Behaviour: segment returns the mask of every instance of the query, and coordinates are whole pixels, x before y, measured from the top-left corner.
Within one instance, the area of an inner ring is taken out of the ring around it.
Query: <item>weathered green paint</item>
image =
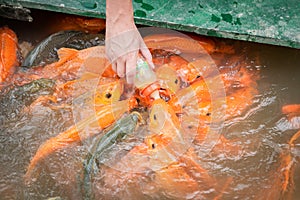
[[[137,24],[162,27],[193,32],[204,35],[236,39],[291,47],[296,48],[300,48],[300,5],[299,0],[225,0],[162,0],[158,1],[150,0],[133,0],[135,12],[135,20]],[[28,8],[34,8],[80,15],[87,16],[105,18],[105,0],[98,1],[90,0],[53,0],[49,1],[43,0],[0,0],[0,4],[19,5]]]

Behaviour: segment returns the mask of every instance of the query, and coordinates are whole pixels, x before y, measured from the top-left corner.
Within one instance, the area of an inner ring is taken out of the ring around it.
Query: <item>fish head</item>
[[[164,64],[156,70],[156,74],[158,79],[161,83],[161,86],[164,88],[169,89],[172,93],[176,93],[180,88],[181,81],[177,74],[177,72],[171,67],[167,64]]]
[[[149,130],[154,133],[167,135],[172,134],[173,131],[179,128],[180,124],[179,120],[171,106],[168,105],[164,100],[160,99],[155,99],[157,100],[154,100],[150,111],[149,120]]]
[[[114,79],[110,82],[105,83],[101,83],[104,81],[100,81],[95,91],[94,96],[94,104],[97,105],[106,105],[111,104],[115,102],[119,101],[120,98],[122,93],[123,93],[123,82],[118,79]]]

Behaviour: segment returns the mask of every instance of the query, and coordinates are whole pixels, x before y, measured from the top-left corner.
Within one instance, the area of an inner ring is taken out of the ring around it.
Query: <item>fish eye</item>
[[[153,150],[154,149],[155,149],[156,146],[153,142],[151,146]]]
[[[206,115],[206,116],[210,116],[212,114],[208,112]]]
[[[135,98],[138,104],[142,101],[138,98]]]
[[[106,98],[110,99],[108,98],[111,98],[112,94],[110,93],[106,93],[105,97],[106,95]]]
[[[153,117],[154,120],[157,120],[156,114],[154,114]]]
[[[178,84],[178,79],[176,79],[175,82],[175,84]]]

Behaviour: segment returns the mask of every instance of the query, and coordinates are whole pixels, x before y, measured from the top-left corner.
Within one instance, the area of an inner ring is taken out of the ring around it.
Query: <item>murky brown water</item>
[[[232,140],[232,144],[243,147],[234,153],[228,154],[221,150],[213,155],[205,157],[201,160],[201,165],[224,186],[228,183],[229,186],[225,189],[221,199],[279,199],[282,166],[282,157],[288,150],[287,143],[298,129],[293,128],[287,119],[281,112],[281,106],[288,104],[300,104],[300,98],[300,51],[281,47],[223,40],[237,46],[242,45],[244,50],[250,55],[254,52],[259,56],[260,62],[259,66],[261,78],[258,82],[259,94],[255,96],[254,104],[242,115],[226,122],[223,131],[224,136]],[[73,124],[72,113],[66,109],[54,110],[44,106],[26,107],[18,110],[18,102],[8,98],[7,101],[1,101],[1,108],[7,108],[15,106],[13,110],[5,109],[0,110],[0,193],[1,199],[46,199],[50,197],[61,197],[65,199],[80,199],[81,192],[79,181],[82,169],[82,160],[88,152],[81,144],[75,144],[68,148],[55,153],[42,162],[38,168],[40,174],[35,183],[29,186],[25,186],[23,180],[27,165],[41,143]],[[62,15],[43,15],[37,12],[32,14],[39,16],[34,24],[4,20],[1,25],[8,25],[15,30],[21,41],[23,40],[35,43],[47,35],[47,20],[58,18]],[[292,199],[297,200],[300,195],[300,179],[299,166],[300,148],[298,139],[292,151],[292,157],[295,169],[293,176],[295,183],[295,189],[292,193]],[[132,184],[127,193],[121,193],[123,198],[138,199],[142,198],[153,199],[173,199],[165,195],[163,191],[159,191],[157,195],[146,195],[141,197],[136,187]],[[96,181],[95,188],[108,196],[101,196],[100,192],[96,196],[103,198],[110,198],[113,192],[118,193],[118,188],[100,189],[101,181]],[[152,179],[150,174],[146,177],[138,177],[144,185],[144,191],[150,193],[156,187],[146,183],[148,179]],[[123,174],[123,179],[131,180]],[[289,197],[284,195],[284,199]]]

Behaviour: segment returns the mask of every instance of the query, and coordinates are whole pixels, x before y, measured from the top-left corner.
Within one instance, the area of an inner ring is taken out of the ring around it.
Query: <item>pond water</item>
[[[283,195],[283,199],[298,199],[300,195],[300,175],[299,170],[300,148],[299,139],[295,141],[295,146],[290,150],[287,144],[290,139],[299,129],[293,125],[281,111],[282,106],[289,104],[300,104],[300,51],[295,49],[214,38],[217,42],[222,42],[240,50],[235,53],[238,57],[243,54],[249,61],[249,65],[259,71],[260,75],[257,86],[258,92],[254,97],[253,104],[246,109],[242,114],[226,121],[221,133],[228,139],[234,150],[219,149],[208,156],[202,157],[198,162],[207,170],[210,177],[214,177],[216,186],[219,196],[209,196],[216,194],[206,187],[201,185],[198,189],[203,191],[200,196],[180,196],[180,194],[172,196],[172,191],[164,191],[164,187],[158,188],[151,181],[155,175],[150,171],[141,175],[132,175],[111,171],[104,166],[93,182],[93,190],[97,199],[167,199],[198,198],[203,197],[207,199],[214,197],[221,199],[280,199],[283,177],[283,171],[289,166],[286,162],[287,155],[291,155],[292,168],[288,187],[291,192]],[[37,170],[38,176],[31,185],[27,185],[23,182],[27,166],[41,144],[48,139],[63,131],[74,124],[73,113],[68,109],[53,109],[43,105],[31,106],[18,102],[30,97],[30,95],[23,95],[20,99],[13,96],[5,97],[2,92],[1,97],[0,126],[0,193],[1,199],[46,199],[52,197],[59,199],[83,199],[81,183],[83,167],[82,163],[88,152],[85,146],[78,142],[71,145],[67,148],[57,151],[40,162]],[[66,15],[37,11],[32,12],[35,21],[31,23],[10,20],[1,18],[0,26],[7,25],[15,31],[19,38],[20,42],[27,41],[34,45],[53,31],[46,28]],[[128,138],[127,143],[123,142],[119,148],[130,148],[137,142]],[[202,146],[194,146],[196,152]],[[209,183],[204,177],[203,184]],[[107,182],[103,183],[103,176]],[[254,55],[258,57],[258,63]],[[296,116],[294,119],[299,120]]]

